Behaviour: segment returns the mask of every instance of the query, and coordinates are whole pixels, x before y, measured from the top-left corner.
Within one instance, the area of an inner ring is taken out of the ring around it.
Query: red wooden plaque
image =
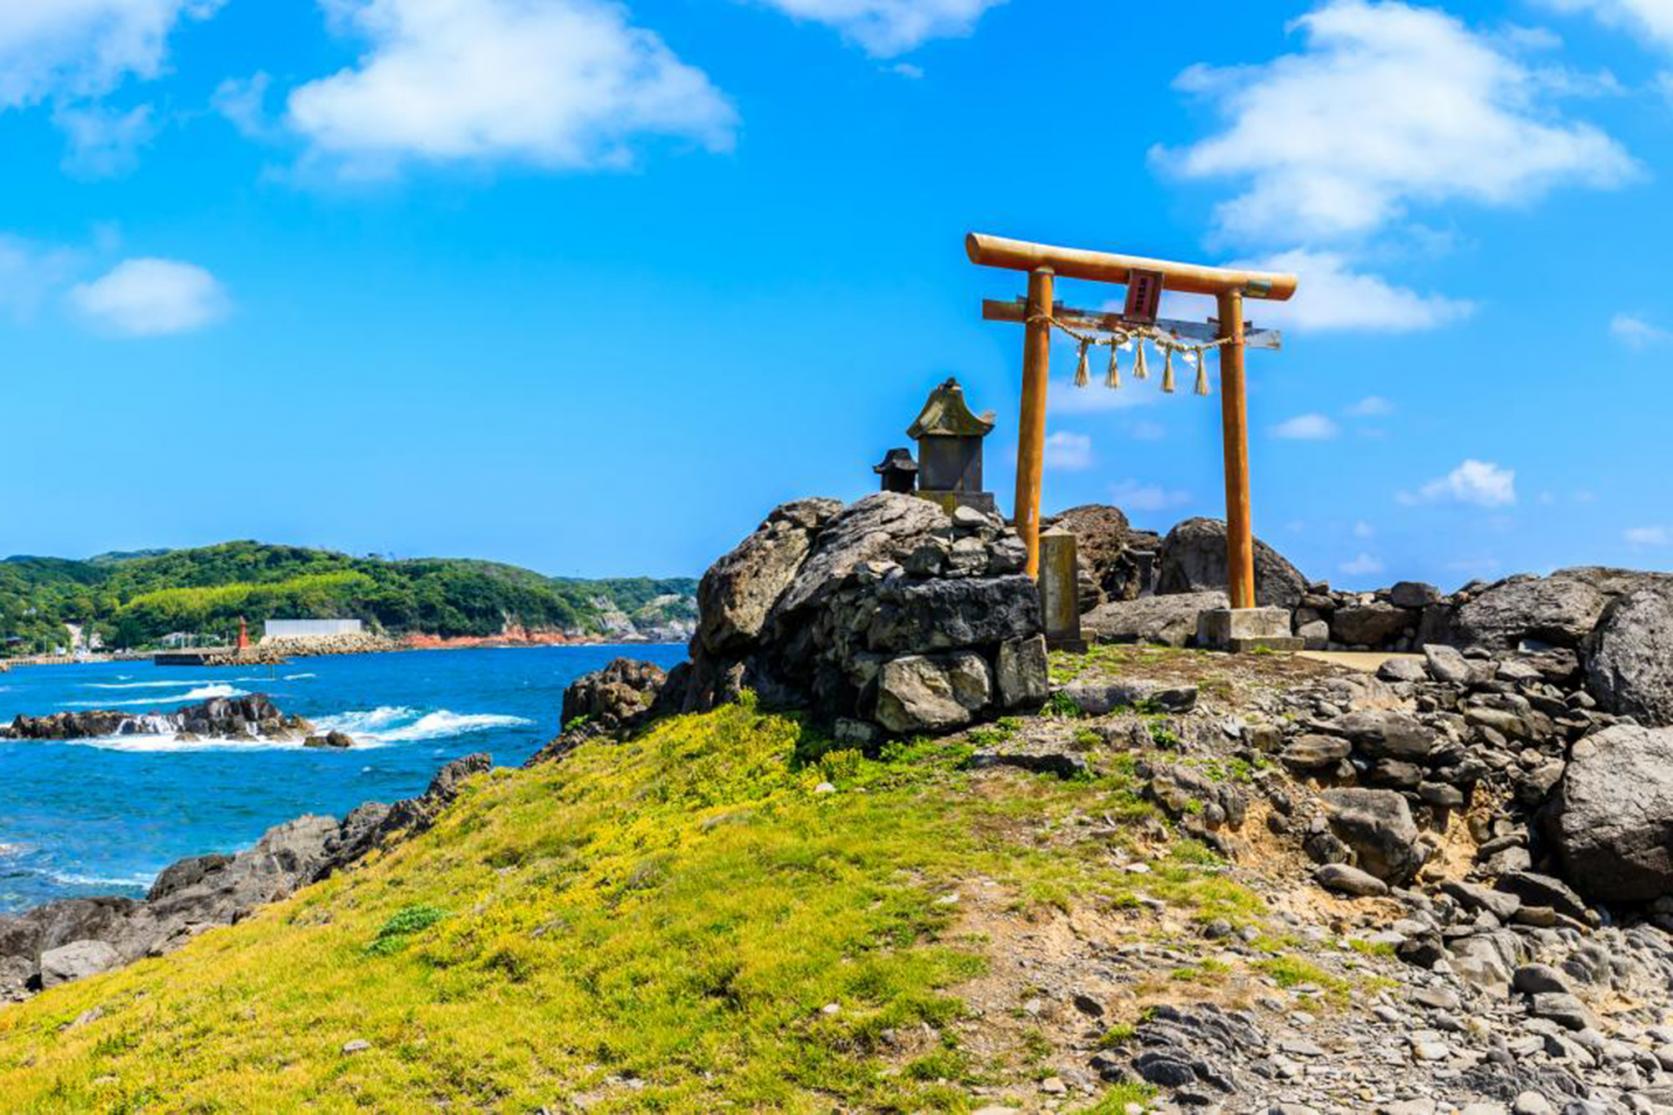
[[[1164,275],[1160,272],[1134,270],[1129,273],[1126,302],[1123,318],[1141,324],[1154,324],[1159,314],[1160,300],[1164,285]]]

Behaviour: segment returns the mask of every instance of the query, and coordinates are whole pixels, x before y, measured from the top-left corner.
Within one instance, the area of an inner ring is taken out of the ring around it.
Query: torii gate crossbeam
[[[1038,244],[973,233],[966,238],[967,255],[974,264],[1029,272],[1028,295],[1021,319],[1025,324],[1024,369],[1015,508],[1015,524],[1027,547],[1029,575],[1038,576],[1041,495],[1055,278],[1059,276],[1126,286],[1136,274],[1159,276],[1165,290],[1214,296],[1218,304],[1217,334],[1221,356],[1222,416],[1227,513],[1228,595],[1233,609],[1252,608],[1256,605],[1247,423],[1244,298],[1286,301],[1297,291],[1298,279],[1294,275],[1212,267]],[[987,315],[1002,320],[1017,320],[1013,314],[996,312]]]

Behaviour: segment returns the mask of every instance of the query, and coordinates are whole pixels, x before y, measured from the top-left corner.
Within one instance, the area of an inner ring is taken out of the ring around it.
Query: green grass
[[[1205,919],[1258,920],[1261,901],[1225,877],[1207,849],[1180,842],[1143,877],[1116,868],[1109,837],[1081,836],[1076,816],[1153,817],[1126,768],[1086,781],[962,771],[969,747],[922,740],[891,746],[875,761],[819,741],[792,719],[763,715],[747,704],[665,722],[630,744],[583,747],[560,764],[475,778],[431,832],[231,927],[206,932],[178,953],[64,987],[0,1012],[0,1109],[9,1113],[489,1110],[565,1109],[565,1096],[593,1093],[592,1111],[829,1110],[964,1110],[972,1067],[951,1036],[966,1011],[955,990],[987,969],[983,936],[951,931],[961,906],[940,899],[975,877],[999,881],[1025,913],[1097,899],[1133,905],[1141,892]],[[939,1048],[893,1063],[883,1033],[927,1025],[942,1036]],[[96,1006],[103,1015],[71,1029],[65,1025]],[[354,1039],[371,1043],[360,1053],[341,1052]]]

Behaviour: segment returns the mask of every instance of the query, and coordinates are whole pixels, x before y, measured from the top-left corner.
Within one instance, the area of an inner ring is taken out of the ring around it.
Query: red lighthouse
[[[236,647],[239,653],[241,654],[247,651],[250,645],[247,627],[244,617],[240,617]]]

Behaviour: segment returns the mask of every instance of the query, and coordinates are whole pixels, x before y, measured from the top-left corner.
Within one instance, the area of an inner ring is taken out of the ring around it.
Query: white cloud
[[[1092,466],[1092,442],[1090,436],[1063,431],[1058,431],[1048,436],[1044,446],[1044,463],[1046,467],[1063,471],[1082,471]]]
[[[1357,538],[1362,539],[1368,539],[1374,536],[1375,530],[1371,524],[1363,520],[1355,522],[1352,531],[1353,535]]]
[[[1633,350],[1640,350],[1663,343],[1673,338],[1669,331],[1653,324],[1638,316],[1619,312],[1611,320],[1609,327],[1610,335],[1618,342]]]
[[[1557,10],[1573,13],[1590,13],[1605,24],[1650,36],[1664,49],[1673,50],[1673,4],[1665,0],[1544,0],[1547,6]]]
[[[1272,432],[1277,438],[1293,440],[1327,440],[1335,438],[1339,432],[1337,424],[1325,415],[1316,413],[1309,413],[1293,417],[1274,426]]]
[[[1261,270],[1294,273],[1300,277],[1300,286],[1291,301],[1263,303],[1258,312],[1262,325],[1285,326],[1309,332],[1354,331],[1393,333],[1432,330],[1467,317],[1475,310],[1471,302],[1426,294],[1392,284],[1378,276],[1354,271],[1349,261],[1338,252],[1299,249],[1233,265]]]
[[[1455,502],[1488,508],[1514,505],[1517,499],[1515,488],[1515,470],[1502,468],[1494,463],[1468,459],[1450,473],[1425,485],[1415,493],[1401,492],[1397,498],[1405,504]]]
[[[1340,564],[1339,568],[1342,573],[1352,576],[1365,576],[1378,574],[1384,571],[1384,563],[1374,555],[1362,552],[1354,558],[1346,562]]]
[[[296,88],[288,99],[288,123],[309,142],[312,159],[329,163],[348,177],[386,177],[408,163],[513,162],[554,169],[628,166],[633,138],[654,134],[694,141],[713,151],[731,148],[736,120],[734,109],[702,71],[685,64],[653,32],[627,24],[625,10],[599,0],[325,0],[337,26],[368,39],[370,47],[355,66]]]
[[[136,166],[138,149],[150,142],[158,132],[151,105],[138,106],[126,112],[94,106],[58,109],[52,119],[66,135],[69,147],[62,165],[70,173],[86,177],[104,177],[126,172]]]
[[[1395,407],[1388,399],[1380,396],[1368,396],[1346,408],[1345,413],[1352,417],[1384,417],[1394,413]]]
[[[1132,422],[1128,432],[1133,439],[1141,441],[1157,441],[1164,440],[1167,435],[1166,427],[1159,423],[1143,420]]]
[[[1629,528],[1623,532],[1624,539],[1631,545],[1643,547],[1662,547],[1673,545],[1673,530],[1659,526]]]
[[[1127,511],[1160,511],[1186,504],[1191,500],[1190,493],[1182,490],[1170,490],[1157,485],[1148,485],[1129,479],[1113,485],[1110,490],[1111,501],[1117,506]]]
[[[221,6],[222,0],[7,0],[0,4],[0,108],[26,107],[51,98],[98,98],[112,91],[128,77],[155,78],[165,64],[167,35],[184,19],[208,17]]]
[[[1208,99],[1227,120],[1225,130],[1186,149],[1155,153],[1160,162],[1185,177],[1244,180],[1243,193],[1218,207],[1217,222],[1222,232],[1242,241],[1290,241],[1365,235],[1403,218],[1412,207],[1460,199],[1493,206],[1523,203],[1562,183],[1612,187],[1637,174],[1637,165],[1620,145],[1592,125],[1563,121],[1546,104],[1550,83],[1446,12],[1396,2],[1332,0],[1296,21],[1306,48],[1263,65],[1221,69],[1197,65],[1179,76],[1177,87]]]
[[[204,268],[185,262],[153,258],[136,258],[123,261],[99,279],[75,286],[68,295],[73,306],[92,322],[116,334],[139,337],[191,332],[214,322],[224,315],[229,304],[221,284]]]
[[[874,56],[891,57],[911,50],[930,39],[969,34],[984,13],[1005,0],[760,0],[766,4],[794,18],[826,24],[833,27]]]

